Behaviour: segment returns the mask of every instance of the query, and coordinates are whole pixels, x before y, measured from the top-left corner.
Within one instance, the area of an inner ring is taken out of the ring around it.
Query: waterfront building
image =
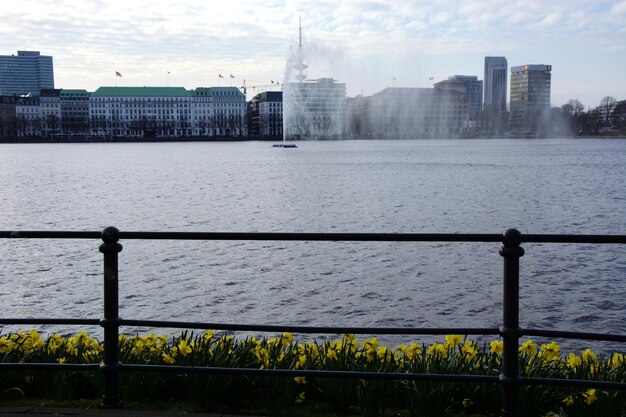
[[[283,93],[276,91],[269,91],[258,94],[258,114],[259,136],[283,136]]]
[[[487,114],[496,115],[506,112],[507,92],[507,72],[508,64],[505,57],[495,57],[489,56],[485,57],[484,68],[484,109]]]
[[[16,131],[18,137],[41,136],[42,132],[42,116],[39,96],[27,96],[23,97],[19,97],[15,106],[16,118]]]
[[[43,136],[54,135],[61,133],[62,124],[61,101],[60,95],[61,91],[60,89],[42,89],[40,92],[41,122],[41,130]]]
[[[511,119],[511,128],[519,130],[537,129],[542,122],[542,118],[546,116],[550,106],[551,82],[551,75],[552,65],[526,65],[516,66],[511,68],[511,101],[510,105]]]
[[[247,129],[245,121],[246,111],[246,103],[245,96],[237,87],[199,87],[190,92],[192,107],[192,114],[193,134],[199,136],[243,136],[247,135]]]
[[[457,137],[461,135],[469,116],[467,95],[454,89],[434,88],[386,88],[378,93],[374,94],[369,105],[369,113],[366,124],[366,130],[371,137],[412,139],[419,138],[446,138]]]
[[[370,138],[372,134],[372,130],[369,125],[369,118],[371,113],[370,109],[372,100],[372,96],[367,96],[357,95],[359,96],[347,98],[346,123],[346,132],[349,137],[358,138]]]
[[[16,104],[17,104],[18,97],[14,96],[0,96],[0,141],[4,139],[10,139],[15,137],[17,133]]]
[[[82,89],[62,89],[60,92],[60,102],[61,122],[62,132],[65,134],[71,134],[84,135],[89,133],[89,98],[91,94],[87,91]]]
[[[192,100],[190,92],[182,87],[100,87],[89,97],[89,114],[92,134],[111,137],[160,138],[167,138],[192,135]]]
[[[0,96],[7,96],[39,95],[41,89],[54,89],[53,60],[51,56],[47,56],[41,55],[39,51],[17,51],[17,55],[0,55]]]
[[[452,75],[454,76],[449,76],[447,80],[441,81],[435,84],[435,88],[455,90],[467,95],[468,103],[469,120],[474,121],[478,120],[482,111],[483,97],[483,81],[477,79],[477,76],[459,75]]]
[[[299,80],[295,82],[286,83],[284,96],[285,103],[284,126],[286,137],[296,139],[338,139],[342,137],[345,130],[346,108],[346,84],[337,82],[331,78],[322,78],[314,80]]]

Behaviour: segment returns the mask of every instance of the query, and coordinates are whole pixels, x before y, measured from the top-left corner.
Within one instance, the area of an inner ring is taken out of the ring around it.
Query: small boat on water
[[[280,144],[273,144],[272,147],[283,148],[297,148],[297,145],[293,143],[282,143]]]

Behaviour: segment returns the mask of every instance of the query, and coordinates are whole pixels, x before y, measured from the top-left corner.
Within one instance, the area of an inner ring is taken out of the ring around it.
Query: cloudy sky
[[[301,16],[309,78],[332,77],[347,84],[348,95],[370,95],[386,87],[426,87],[453,74],[475,75],[483,79],[484,56],[506,56],[510,67],[525,64],[552,64],[552,105],[562,105],[570,98],[578,98],[587,106],[596,106],[603,96],[610,95],[621,101],[626,96],[626,0],[388,0],[382,1],[336,0],[332,1],[196,0],[2,0],[0,11],[0,54],[9,55],[21,50],[37,50],[54,58],[56,88],[83,88],[91,91],[105,85],[144,86],[182,86],[186,88],[222,85],[241,86],[245,80],[250,94],[284,78],[286,60],[298,39],[298,21]],[[116,79],[115,71],[124,76]]]

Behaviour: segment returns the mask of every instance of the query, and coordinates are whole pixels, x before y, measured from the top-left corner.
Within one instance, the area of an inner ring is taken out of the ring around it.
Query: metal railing
[[[104,313],[102,319],[26,318],[0,318],[0,325],[100,325],[104,330],[104,351],[102,364],[26,363],[0,363],[0,369],[61,369],[90,371],[99,370],[104,376],[104,391],[102,405],[106,408],[119,408],[121,404],[119,374],[123,371],[142,371],[250,375],[300,376],[425,381],[451,381],[501,384],[502,389],[502,417],[518,416],[520,389],[522,385],[552,385],[618,389],[626,389],[626,382],[524,377],[520,376],[518,360],[519,340],[522,336],[532,336],[601,341],[626,342],[626,335],[519,328],[519,260],[524,254],[521,242],[553,243],[626,244],[626,235],[575,235],[521,234],[517,229],[509,229],[503,234],[415,234],[361,233],[200,233],[178,232],[120,232],[116,227],[108,227],[101,232],[51,231],[0,231],[0,238],[27,239],[103,239],[99,249],[104,258]],[[118,254],[122,249],[119,239],[164,240],[310,241],[425,242],[502,242],[499,253],[503,258],[503,293],[502,324],[497,328],[414,328],[380,327],[320,327],[172,321],[125,319],[119,318],[118,269]],[[235,368],[190,366],[125,364],[119,362],[119,335],[121,326],[145,326],[157,328],[174,328],[262,332],[285,331],[308,334],[338,334],[345,333],[391,335],[435,335],[452,334],[501,336],[503,344],[501,375],[478,375],[366,372]]]

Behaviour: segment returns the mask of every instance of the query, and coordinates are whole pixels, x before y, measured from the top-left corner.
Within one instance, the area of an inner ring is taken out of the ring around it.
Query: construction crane
[[[243,86],[240,87],[245,95],[247,95],[247,90],[252,88],[252,96],[262,92],[269,91],[278,91],[282,90],[282,84],[277,81],[271,80],[269,84],[253,83],[255,84],[249,85],[247,84],[245,78],[243,81]]]

